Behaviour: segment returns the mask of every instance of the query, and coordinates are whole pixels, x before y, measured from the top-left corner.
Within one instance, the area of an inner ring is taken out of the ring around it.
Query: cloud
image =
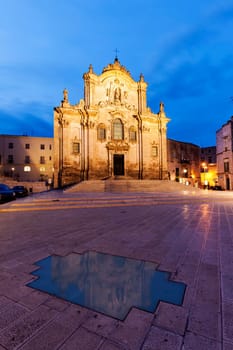
[[[175,70],[179,70],[180,66],[189,64],[194,65],[204,62],[205,64],[204,58],[209,58],[210,62],[216,62],[231,54],[233,25],[233,5],[226,7],[221,6],[204,16],[194,25],[186,26],[182,32],[175,31],[173,36],[171,35],[170,40],[164,45],[162,50],[156,52],[154,64],[152,62],[151,69],[148,74],[152,76],[156,76],[157,81],[161,81],[168,76]]]
[[[48,106],[37,103],[32,102],[28,104],[18,104],[16,110],[15,108],[14,113],[5,109],[0,109],[0,118],[1,122],[0,129],[0,134],[4,134],[23,135],[51,137],[53,137],[53,112],[51,108],[51,115],[48,115]]]

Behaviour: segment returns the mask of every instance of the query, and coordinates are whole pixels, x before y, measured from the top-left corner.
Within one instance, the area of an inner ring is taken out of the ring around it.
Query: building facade
[[[168,153],[168,166],[169,176],[170,180],[171,180],[195,186],[200,186],[200,147],[196,145],[191,143],[183,142],[171,139],[167,139],[168,145],[167,144]]]
[[[218,183],[217,169],[216,158],[216,146],[211,146],[209,147],[202,147],[200,150],[200,160],[201,164],[200,168],[201,176],[201,183],[204,188],[211,188],[217,185]]]
[[[164,179],[168,177],[167,160],[167,139],[166,134],[168,119],[164,111],[164,106],[161,102],[158,113],[153,113],[147,105],[147,84],[141,74],[139,81],[134,81],[129,71],[115,58],[114,63],[106,66],[100,75],[95,74],[91,65],[87,73],[83,74],[84,86],[84,98],[75,105],[70,104],[67,91],[65,88],[60,106],[54,108],[54,184],[58,187],[88,179],[103,179],[113,176],[125,176],[140,179]]]
[[[11,178],[18,181],[52,181],[53,177],[53,138],[7,135],[0,135],[0,176]]]
[[[233,115],[231,119],[226,122],[216,133],[216,145],[217,165],[218,183],[223,189],[228,190],[233,190]]]
[[[200,152],[200,159],[202,163],[205,163],[209,165],[212,164],[216,164],[216,146],[212,146],[208,147],[201,147]]]

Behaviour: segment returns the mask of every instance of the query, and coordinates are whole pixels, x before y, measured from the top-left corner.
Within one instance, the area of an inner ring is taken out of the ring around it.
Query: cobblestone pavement
[[[114,194],[100,193],[64,193],[60,191],[52,191],[0,205],[0,349],[45,350],[59,349],[64,350],[194,350],[233,350],[233,193],[203,191],[196,193],[186,191],[174,193],[118,193]],[[187,284],[183,305],[177,306],[161,302],[154,314],[137,309],[132,308],[125,320],[121,321],[60,299],[25,285],[34,279],[30,273],[35,269],[35,262],[52,254],[65,255],[71,252],[82,253],[89,250],[154,262],[161,271],[171,272],[171,279]]]

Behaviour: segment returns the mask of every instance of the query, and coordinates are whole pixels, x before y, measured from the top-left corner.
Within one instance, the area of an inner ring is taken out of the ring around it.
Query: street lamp
[[[183,170],[183,174],[185,175],[183,175],[185,179],[184,180],[185,185],[188,185],[189,183],[187,179],[188,175],[188,170],[189,169],[185,168]]]
[[[11,169],[11,177],[14,178],[14,174],[15,168],[13,166]]]

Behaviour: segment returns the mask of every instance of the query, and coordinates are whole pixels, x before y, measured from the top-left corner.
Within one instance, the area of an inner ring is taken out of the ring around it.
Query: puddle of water
[[[157,270],[155,264],[148,262],[100,253],[92,251],[88,251],[83,254],[78,254],[72,253],[66,256],[50,256],[35,263],[40,268],[31,273],[39,278],[26,285],[39,290],[51,294],[71,302],[91,309],[109,316],[122,320],[126,317],[131,308],[134,307],[153,313],[157,308],[159,301],[162,301],[178,305],[182,305],[186,284],[169,280],[170,273]]]

